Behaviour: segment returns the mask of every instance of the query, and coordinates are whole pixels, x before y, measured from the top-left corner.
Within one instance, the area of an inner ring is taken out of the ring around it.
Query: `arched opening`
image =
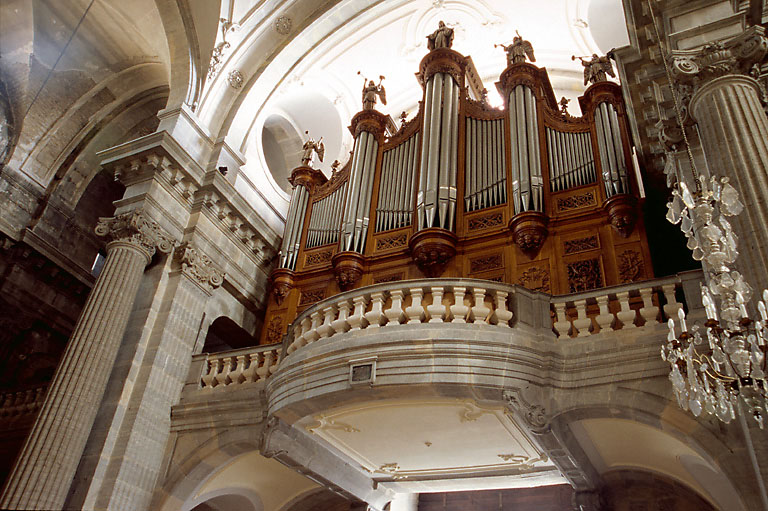
[[[250,499],[242,495],[232,494],[224,494],[209,499],[195,506],[191,511],[258,511]]]
[[[291,193],[291,186],[288,180],[292,169],[300,164],[302,153],[302,139],[296,128],[286,119],[280,115],[274,114],[266,118],[262,134],[262,142],[265,160],[274,180],[279,187],[287,193]]]
[[[203,348],[203,352],[208,353],[214,353],[258,345],[258,339],[227,317],[218,317],[209,327]]]

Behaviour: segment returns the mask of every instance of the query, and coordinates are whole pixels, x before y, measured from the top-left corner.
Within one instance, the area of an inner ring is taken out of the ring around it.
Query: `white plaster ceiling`
[[[434,491],[455,488],[454,480],[461,480],[462,489],[486,488],[492,478],[494,486],[515,487],[515,480],[526,480],[525,486],[566,482],[547,457],[518,425],[503,407],[483,408],[471,400],[447,399],[423,400],[382,400],[349,406],[304,419],[298,424],[356,462],[377,481],[394,481],[402,485],[417,484],[418,491]]]
[[[443,20],[455,29],[454,50],[472,57],[494,104],[502,103],[493,85],[506,65],[504,51],[493,48],[495,43],[510,43],[516,30],[533,44],[538,65],[547,68],[556,94],[574,100],[584,91],[582,65],[571,60],[571,55],[587,55],[626,43],[626,31],[619,0],[547,0],[540,2],[521,0],[341,0],[325,11],[319,3],[316,12],[307,10],[308,2],[284,2],[282,9],[271,2],[255,4],[250,1],[226,0],[222,4],[222,17],[230,17],[242,27],[231,35],[233,61],[246,62],[249,54],[263,47],[268,38],[276,36],[273,23],[281,14],[291,18],[295,32],[274,55],[257,70],[258,78],[244,89],[245,98],[238,102],[239,110],[228,115],[233,120],[227,135],[228,143],[245,153],[247,163],[244,169],[249,180],[282,211],[287,207],[288,196],[271,176],[260,146],[264,121],[272,115],[283,115],[303,138],[305,129],[316,139],[322,136],[326,145],[326,160],[317,166],[328,174],[333,160],[346,161],[353,142],[346,128],[352,116],[361,109],[362,75],[376,79],[382,74],[389,104],[378,107],[397,120],[403,110],[413,117],[423,93],[414,76],[421,58],[427,53],[425,37]],[[213,101],[222,85],[214,84],[208,93],[200,114],[202,118],[214,120],[220,111]],[[580,114],[577,102],[571,101],[571,113]],[[592,27],[600,34],[600,46],[592,37]],[[593,1],[602,4],[597,12],[589,7]],[[254,71],[247,66],[240,66],[246,76]]]

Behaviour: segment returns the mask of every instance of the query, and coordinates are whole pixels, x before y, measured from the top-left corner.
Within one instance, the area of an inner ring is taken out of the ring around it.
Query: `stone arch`
[[[716,511],[715,507],[691,488],[680,482],[655,473],[636,470],[612,470],[603,475],[604,486],[601,492],[603,504],[614,511],[631,511],[641,506],[647,506],[646,509],[672,509],[680,511]]]
[[[729,477],[744,466],[733,452],[734,445],[729,445],[722,437],[711,430],[704,424],[677,407],[676,403],[657,395],[639,391],[621,388],[624,399],[610,404],[590,402],[588,397],[580,396],[580,402],[573,403],[566,409],[555,414],[550,423],[553,431],[563,442],[575,457],[592,466],[594,454],[583,451],[584,435],[576,428],[585,421],[616,421],[617,427],[621,421],[653,430],[654,434],[686,446],[695,453],[696,459],[728,484],[717,493],[704,499],[711,503],[711,499],[719,503],[729,501],[733,503],[730,509],[751,509],[748,495],[755,490],[748,487],[749,477]],[[625,466],[612,470],[640,471],[669,479],[702,497],[691,485],[690,481],[683,480],[661,467],[646,467],[643,471],[634,466]],[[612,471],[610,467],[599,476]],[[602,423],[603,431],[608,423]],[[737,508],[735,502],[739,502],[741,507]]]
[[[181,511],[227,511],[231,509],[236,509],[239,511],[263,511],[264,507],[260,497],[257,493],[247,489],[234,487],[236,488],[227,488],[206,493],[195,499],[191,502],[182,507]]]

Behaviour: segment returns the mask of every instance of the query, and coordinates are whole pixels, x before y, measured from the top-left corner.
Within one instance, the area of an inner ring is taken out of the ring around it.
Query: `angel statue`
[[[380,76],[380,81],[377,86],[374,81],[364,78],[362,93],[363,110],[373,110],[377,100],[377,95],[383,105],[387,105],[386,98],[386,91],[382,84],[384,76]],[[358,74],[362,74],[359,71]]]
[[[324,156],[325,148],[322,142],[322,137],[316,143],[310,136],[303,146],[303,152],[301,161],[302,165],[309,166],[311,167],[311,163],[314,151],[317,155],[321,163]],[[304,134],[308,134],[307,130]]]
[[[428,42],[428,49],[433,50],[439,48],[451,48],[453,40],[454,32],[452,28],[446,26],[444,22],[440,20],[438,30],[427,36]]]
[[[494,47],[502,47],[505,51],[507,55],[507,66],[514,64],[525,62],[526,57],[532,62],[536,61],[531,43],[520,36],[518,31],[511,44],[506,46],[502,44],[494,45]]]
[[[612,65],[608,56],[599,57],[597,54],[593,54],[591,58],[585,57],[580,57],[572,56],[572,60],[579,59],[584,67],[584,85],[605,81],[607,81],[607,77],[606,74],[615,78],[615,74]]]

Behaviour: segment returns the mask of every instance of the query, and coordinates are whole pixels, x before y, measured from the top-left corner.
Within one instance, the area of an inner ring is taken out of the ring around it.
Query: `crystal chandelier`
[[[718,179],[713,176],[710,180],[696,179],[697,188],[693,194],[683,181],[679,181],[668,207],[667,219],[674,224],[679,224],[688,240],[687,247],[692,250],[694,259],[701,261],[707,274],[707,285],[701,285],[702,300],[707,318],[703,329],[696,325],[688,328],[684,311],[678,310],[679,334],[673,319],[668,320],[669,331],[667,342],[661,349],[661,357],[671,365],[670,379],[679,405],[696,416],[713,414],[726,423],[735,418],[739,398],[762,429],[768,408],[768,381],[766,377],[766,355],[768,351],[768,290],[763,291],[763,299],[757,303],[760,319],[756,321],[751,320],[746,307],[753,292],[740,273],[730,268],[738,256],[737,238],[725,216],[737,216],[743,209],[738,193],[725,177]]]

